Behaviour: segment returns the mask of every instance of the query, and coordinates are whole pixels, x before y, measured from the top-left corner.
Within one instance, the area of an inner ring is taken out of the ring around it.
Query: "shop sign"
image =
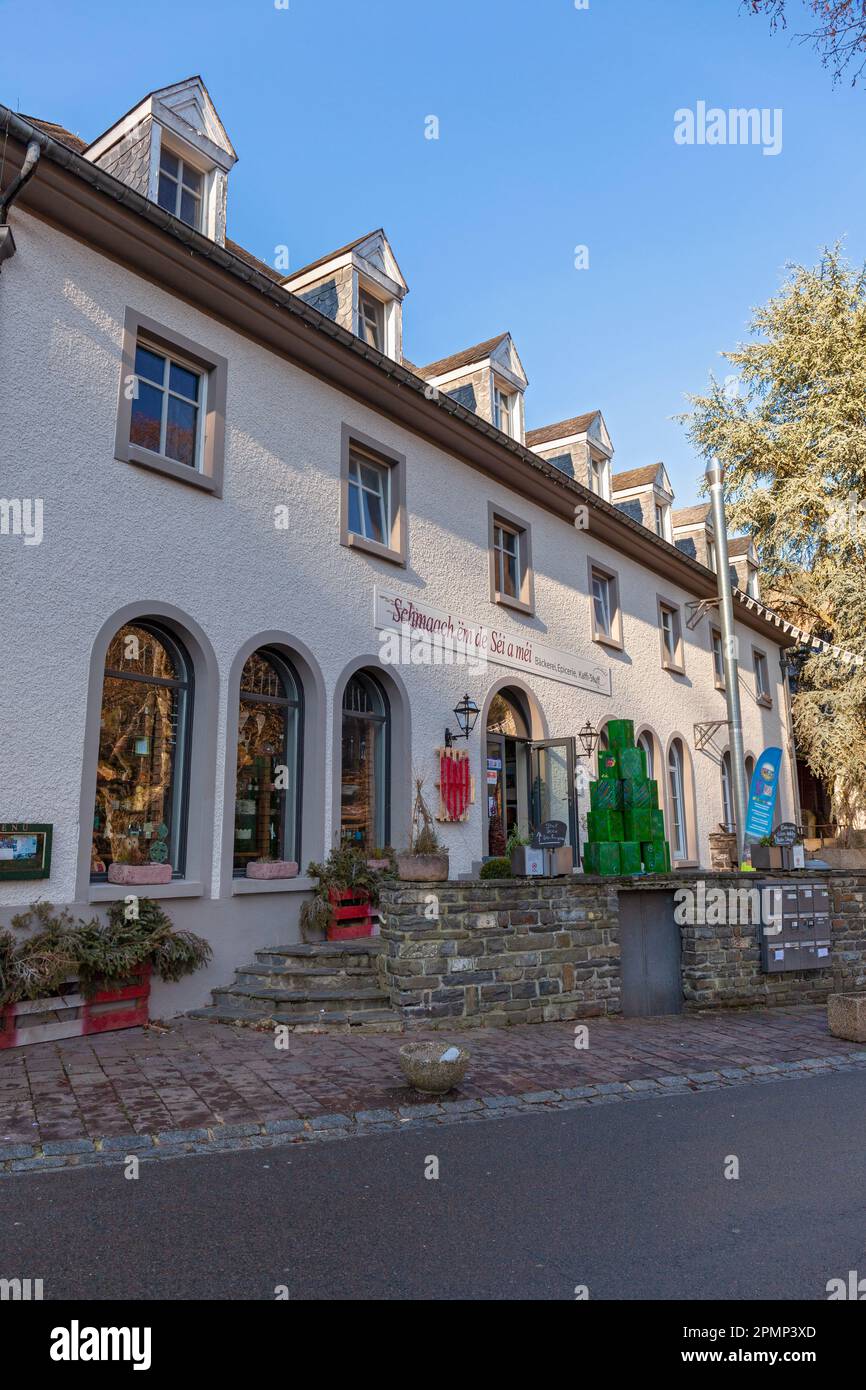
[[[384,664],[405,665],[455,665],[478,671],[491,663],[609,696],[611,692],[611,677],[608,669],[582,656],[538,642],[533,631],[515,632],[499,627],[488,627],[472,622],[449,610],[440,609],[401,594],[377,586],[374,590],[374,627],[389,635],[382,642],[381,658]]]

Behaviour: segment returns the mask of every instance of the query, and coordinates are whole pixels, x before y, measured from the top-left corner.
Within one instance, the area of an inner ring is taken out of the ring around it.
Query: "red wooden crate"
[[[378,919],[378,914],[370,905],[369,893],[365,890],[348,889],[344,890],[329,889],[329,900],[331,904],[331,914],[327,929],[327,939],[333,940],[347,939],[372,936],[374,925]]]
[[[88,1035],[143,1025],[148,1022],[151,966],[145,965],[132,972],[131,982],[120,987],[101,990],[88,999],[80,993],[77,980],[68,982],[59,994],[50,998],[22,1001],[0,1007],[0,1050],[43,1042]]]

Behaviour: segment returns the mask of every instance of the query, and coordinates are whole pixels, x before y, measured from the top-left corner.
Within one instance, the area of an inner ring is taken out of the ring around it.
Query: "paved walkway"
[[[396,1055],[405,1035],[292,1034],[286,1051],[276,1048],[272,1034],[181,1019],[171,1024],[0,1052],[0,1173],[78,1160],[75,1155],[119,1154],[140,1147],[173,1154],[220,1140],[254,1140],[268,1135],[344,1131],[361,1113],[377,1124],[390,1118],[460,1112],[520,1103],[599,1098],[664,1088],[719,1086],[762,1077],[866,1063],[866,1051],[828,1034],[825,1009],[804,1007],[645,1020],[589,1020],[587,1047],[575,1048],[575,1023],[556,1023],[454,1033],[453,1040],[470,1046],[473,1060],[460,1088],[436,1109],[406,1086]],[[451,1038],[445,1029],[432,1035],[445,1046]]]

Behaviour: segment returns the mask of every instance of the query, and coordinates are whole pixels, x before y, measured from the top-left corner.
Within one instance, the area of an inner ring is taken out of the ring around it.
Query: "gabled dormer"
[[[760,598],[759,562],[753,540],[748,536],[730,538],[728,544],[729,557],[733,581],[736,586],[750,597],[756,599]]]
[[[282,282],[285,288],[393,360],[402,362],[402,303],[408,288],[384,231],[378,229],[294,272]]]
[[[706,503],[674,511],[671,519],[674,544],[680,551],[711,570],[716,571],[716,559],[714,530],[710,505]]]
[[[664,464],[660,462],[655,464],[615,474],[612,479],[612,499],[617,508],[668,542],[673,543],[671,516],[673,492]]]
[[[528,432],[526,439],[527,446],[547,461],[568,474],[606,500],[611,501],[611,462],[614,450],[602,413],[597,410]]]
[[[417,369],[418,375],[468,409],[479,415],[511,438],[523,443],[525,434],[524,395],[528,381],[510,333],[504,333]]]
[[[220,245],[225,243],[227,176],[238,158],[201,78],[196,76],[151,93],[83,151],[86,158]]]

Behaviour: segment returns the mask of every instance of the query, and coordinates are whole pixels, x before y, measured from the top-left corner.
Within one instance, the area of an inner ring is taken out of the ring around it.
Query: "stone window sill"
[[[287,893],[313,891],[316,882],[307,876],[296,876],[291,878],[263,880],[249,879],[245,877],[231,878],[231,895],[241,895],[271,893]]]
[[[130,896],[144,897],[156,899],[172,899],[204,896],[204,885],[200,882],[179,879],[168,883],[158,884],[119,884],[103,882],[89,884],[88,902],[108,902],[121,901]]]

